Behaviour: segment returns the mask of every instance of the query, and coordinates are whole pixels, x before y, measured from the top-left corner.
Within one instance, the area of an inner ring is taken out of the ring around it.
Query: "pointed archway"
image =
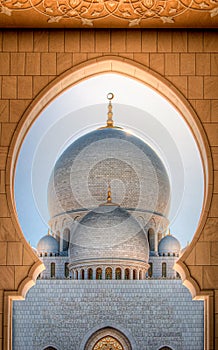
[[[200,236],[203,227],[206,220],[212,192],[212,170],[210,150],[202,126],[193,110],[183,95],[170,84],[167,80],[145,67],[135,63],[134,61],[113,57],[103,57],[102,59],[92,60],[70,70],[59,77],[51,83],[40,93],[35,101],[29,106],[19,124],[12,141],[9,154],[6,177],[10,180],[10,186],[7,187],[7,199],[11,216],[21,240],[25,240],[21,231],[15,209],[14,198],[14,184],[15,168],[19,150],[29,129],[44,108],[55,98],[65,90],[74,85],[90,77],[104,73],[112,72],[130,77],[143,83],[154,89],[171,103],[179,112],[189,127],[196,141],[197,146],[201,155],[204,171],[205,193],[201,219],[193,240],[183,256],[177,263],[177,269],[181,276],[184,284],[188,287],[194,297],[199,295],[201,298],[201,291],[199,285],[191,275],[187,266],[185,260],[189,255]],[[36,277],[43,265],[38,261],[28,274],[28,275],[19,286],[19,290],[11,295],[9,291],[7,295],[10,304],[11,300],[20,296],[24,296],[27,291],[35,282]],[[10,328],[8,334],[9,338],[12,332]],[[9,318],[4,322],[8,323]],[[29,246],[27,249],[31,250]]]

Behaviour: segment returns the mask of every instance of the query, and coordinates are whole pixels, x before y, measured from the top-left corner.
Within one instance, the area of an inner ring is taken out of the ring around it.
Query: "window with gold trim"
[[[117,280],[121,280],[121,268],[116,268],[115,273],[115,279]]]
[[[102,269],[101,268],[97,268],[96,271],[96,278],[97,280],[101,280],[102,278]]]
[[[109,280],[112,279],[112,269],[109,267],[107,267],[105,273],[105,278]]]
[[[125,280],[129,280],[130,278],[130,273],[129,269],[125,269]]]
[[[94,345],[93,350],[124,350],[123,347],[118,340],[110,336],[107,336],[101,339]]]

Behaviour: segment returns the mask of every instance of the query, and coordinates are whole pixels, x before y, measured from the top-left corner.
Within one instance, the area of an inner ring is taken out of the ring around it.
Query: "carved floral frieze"
[[[144,0],[142,1],[136,0],[38,0],[0,0],[0,23],[4,26],[12,26],[23,22],[23,26],[31,26],[30,19],[32,20],[32,27],[37,27],[43,23],[50,27],[54,26],[79,27],[140,27],[178,27],[200,27],[205,24],[209,27],[214,27],[218,26],[218,0]]]

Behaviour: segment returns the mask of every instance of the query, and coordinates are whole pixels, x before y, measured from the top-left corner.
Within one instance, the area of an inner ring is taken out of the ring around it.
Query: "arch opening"
[[[208,191],[208,185],[210,182],[210,173],[208,169],[210,168],[206,160],[206,155],[208,151],[207,147],[205,147],[205,140],[202,139],[201,135],[201,129],[199,132],[197,119],[192,118],[193,124],[191,128],[196,138],[196,142],[198,147],[199,147],[201,158],[203,161],[203,168],[205,188],[204,191],[204,202],[202,205],[203,209],[202,209],[201,213],[204,213],[204,209],[208,201],[209,196]],[[192,112],[183,99],[181,98],[177,106],[181,109],[183,116],[187,122],[187,117],[188,116],[184,117],[185,111],[183,110],[187,110],[189,115],[193,117]],[[35,105],[30,113],[30,119],[36,117],[39,111],[39,106]],[[139,69],[138,73],[134,73],[132,76],[135,80],[144,81],[145,84],[145,78],[143,80],[141,75],[139,79],[139,72],[143,71]],[[22,136],[20,133],[16,141],[15,149],[18,149],[22,142]],[[200,229],[203,221],[205,220],[205,216],[203,214],[199,214],[199,218],[201,215],[201,221],[197,231],[196,236],[200,233]],[[127,75],[131,76],[131,74],[127,73],[127,72],[131,65],[127,63],[126,66],[126,73],[118,71],[115,73]],[[173,94],[169,87],[169,90],[172,94],[172,99],[174,105],[177,97],[178,99],[177,93]],[[154,82],[155,80],[153,76],[154,80],[152,84],[152,79],[148,80],[151,87],[157,89]],[[13,167],[15,163],[15,159],[17,156],[12,157],[11,169],[15,169]],[[54,91],[51,87],[50,94],[50,98],[55,96],[56,93]],[[99,68],[96,68],[95,76],[99,75]],[[146,72],[145,76],[151,78],[152,74]],[[159,87],[160,91],[158,92],[164,95],[162,87]],[[45,107],[47,103],[46,99],[42,98],[44,105]],[[186,274],[183,274],[184,279],[189,278]],[[108,68],[108,72],[114,71],[110,69],[112,68]],[[116,62],[116,60],[108,60],[111,62]],[[25,128],[24,126],[22,132],[25,133]],[[197,137],[200,135],[200,142]],[[82,79],[88,78],[83,76],[82,76]],[[59,94],[62,90],[57,90]],[[14,201],[13,197],[11,197],[11,201]],[[68,88],[67,83],[65,88]],[[169,96],[166,98],[170,99]],[[75,82],[71,82],[71,84]],[[68,83],[69,85],[69,78]],[[93,70],[93,65],[92,68]],[[37,110],[38,107],[38,112]],[[13,175],[13,170],[12,173]]]
[[[152,106],[148,106],[148,112],[141,109],[145,107],[146,100],[143,105],[140,105],[139,101],[134,101],[134,98],[132,97],[131,105],[122,105],[124,98],[121,93],[121,96],[117,96],[121,101],[114,106],[116,114],[117,123],[123,125],[126,123],[126,127],[130,130],[133,126],[131,123],[131,118],[124,120],[119,116],[124,114],[127,116],[127,110],[130,110],[129,114],[134,115],[134,123],[136,126],[133,130],[140,137],[144,137],[147,143],[151,143],[158,153],[159,151],[168,169],[171,180],[172,189],[171,208],[170,218],[171,226],[175,226],[175,230],[177,230],[176,221],[181,225],[182,219],[186,205],[184,197],[187,195],[184,191],[187,186],[184,182],[183,175],[187,176],[188,175],[182,174],[184,170],[183,167],[187,168],[189,164],[190,159],[187,159],[187,153],[186,156],[183,149],[185,144],[177,146],[174,139],[171,137],[175,126],[170,126],[167,124],[161,124],[163,120],[157,120],[157,112],[161,115],[160,119],[166,119],[161,116],[166,112],[152,111]],[[88,106],[84,108],[78,105],[76,111],[68,113],[71,106],[67,105],[65,116],[61,113],[53,126],[47,125],[48,129],[44,131],[44,136],[41,137],[41,141],[37,145],[37,149],[34,153],[34,161],[30,170],[32,173],[32,183],[35,184],[35,190],[33,187],[34,198],[33,198],[40,213],[41,217],[42,225],[46,226],[49,218],[49,214],[47,210],[47,193],[46,189],[38,195],[39,191],[38,192],[39,185],[37,181],[37,172],[38,166],[41,167],[40,160],[40,150],[45,148],[45,138],[47,141],[60,125],[64,130],[65,124],[68,131],[68,133],[61,138],[55,141],[51,146],[55,150],[52,156],[48,161],[50,168],[51,169],[59,153],[75,138],[88,131],[87,126],[87,118],[83,119],[77,129],[68,128],[68,123],[78,114],[80,119],[81,114],[88,115],[91,122],[96,127],[98,123],[102,125],[104,122],[102,115],[106,114],[106,108],[105,104],[99,105],[99,109],[93,105],[96,101],[96,97],[92,103],[89,99],[83,103]],[[184,234],[178,238],[183,239],[183,246],[189,241],[190,241],[195,231],[200,217],[201,205],[197,209],[198,213],[194,224],[189,222],[187,223],[187,227],[184,228],[183,232],[189,232],[186,238],[183,238]],[[202,176],[202,182],[198,184],[198,188],[194,189],[193,198],[197,192],[202,193],[201,199],[195,201],[202,204],[203,198],[203,181],[204,171],[200,159],[200,155],[196,148],[196,141],[193,141],[193,151],[198,158],[198,170],[200,169]],[[118,81],[128,82],[130,80],[134,87],[135,82],[129,77],[122,78],[117,74],[111,75],[111,84],[113,84],[114,77],[119,77]],[[59,103],[60,105],[61,100],[52,107],[50,105],[44,113],[49,114],[53,108],[60,112]],[[71,93],[76,97],[80,90],[76,92],[75,88],[72,88],[66,92],[68,100]],[[100,85],[101,80],[100,76],[108,80],[108,74],[104,74],[96,77],[95,84]],[[138,83],[144,94],[151,93],[150,86],[144,92],[142,82]],[[162,99],[159,90],[151,96],[146,97],[151,99],[155,97]],[[175,195],[180,189],[174,190],[174,186],[178,185],[182,185],[177,187],[181,187],[181,193],[179,194],[179,198],[175,198]],[[176,162],[181,171],[174,172],[171,163],[175,164]],[[51,170],[48,170],[47,175],[45,175],[43,183],[47,184]],[[189,128],[185,127],[183,121],[181,125],[187,133],[191,139]],[[62,245],[65,251],[67,248],[67,240],[63,239]],[[31,241],[35,244],[35,238],[27,235],[27,239]],[[178,115],[174,117],[175,121],[183,120],[181,116]],[[170,153],[168,148],[173,149],[173,148],[177,150],[175,154]],[[101,93],[98,101],[103,100],[103,97]],[[165,99],[166,104],[166,108],[169,108],[169,104]],[[19,206],[18,199],[17,203],[18,215],[19,213]],[[154,130],[158,130],[158,135],[154,134]],[[55,234],[59,228],[53,228]],[[49,124],[50,120],[48,116],[46,123]],[[182,177],[178,180],[179,174],[180,172]],[[190,196],[190,186],[187,190]],[[159,133],[164,134],[160,139]],[[169,134],[167,128],[169,127],[171,129]],[[181,215],[177,211],[184,211]],[[151,244],[153,248],[154,243],[152,239]],[[159,104],[154,101],[151,104]],[[169,144],[165,143],[168,138]],[[52,114],[53,118],[55,118],[53,112]],[[83,81],[80,85],[84,85]],[[81,88],[89,88],[86,86]],[[148,126],[152,123],[152,127]],[[15,182],[15,190],[17,188]],[[19,193],[17,193],[17,197],[19,197]],[[23,230],[27,233],[27,229]],[[165,142],[162,141],[165,137]],[[35,140],[36,144],[39,141]],[[143,95],[142,100],[145,99]],[[190,229],[191,230],[191,236],[190,237]],[[145,133],[145,127],[147,130]],[[185,156],[187,160],[184,160]],[[57,235],[56,234],[58,240],[58,233]],[[57,100],[61,98],[60,96]],[[130,96],[129,100],[131,100]],[[188,147],[189,151],[190,147]]]

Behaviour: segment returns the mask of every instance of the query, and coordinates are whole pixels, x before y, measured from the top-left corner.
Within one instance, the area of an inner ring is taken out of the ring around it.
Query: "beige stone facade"
[[[42,109],[64,89],[94,75],[106,72],[115,72],[129,76],[141,81],[155,89],[171,102],[179,111],[190,127],[197,142],[202,158],[205,175],[205,199],[200,224],[191,244],[176,266],[185,284],[196,298],[205,298],[205,350],[218,349],[218,79],[218,40],[216,31],[198,30],[130,30],[107,29],[103,30],[59,30],[55,31],[49,30],[1,30],[0,35],[0,98],[0,243],[0,339],[0,349],[11,349],[11,302],[13,298],[22,298],[32,285],[43,267],[23,236],[15,210],[13,181],[17,156],[24,137],[29,128]]]

